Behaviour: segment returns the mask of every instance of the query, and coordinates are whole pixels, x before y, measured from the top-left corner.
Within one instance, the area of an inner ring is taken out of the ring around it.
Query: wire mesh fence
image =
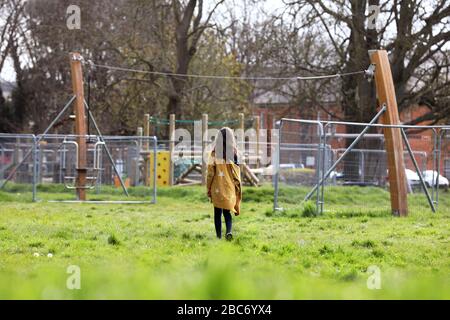
[[[32,200],[36,200],[37,167],[35,165],[37,158],[36,138],[34,135],[14,134],[2,134],[0,136],[0,187],[4,187],[9,180],[14,181],[15,187],[11,186],[7,191],[16,192],[21,190],[16,186],[21,185],[28,186],[28,190],[32,193]]]
[[[319,182],[322,156],[322,147],[323,125],[318,122],[310,122],[306,121],[301,123],[285,121],[281,123],[279,130],[279,141],[274,174],[275,194],[274,207],[278,208],[282,206],[287,209],[297,206],[303,197],[305,198],[310,188]],[[328,161],[324,159],[325,168],[328,167]],[[324,152],[328,155],[327,159],[331,158],[328,150]]]
[[[80,186],[88,191],[88,199],[92,201],[156,202],[156,162],[157,141],[155,137],[130,136],[106,136],[44,135],[24,135],[0,134],[0,187],[3,192],[32,192],[32,200],[39,200],[41,195],[48,200],[75,200],[75,190],[80,187],[77,182],[79,143],[79,139],[86,141],[86,175],[86,185]]]
[[[450,177],[450,130],[443,130],[442,133],[442,140],[441,149],[442,153],[441,156],[442,161],[441,163],[443,170],[442,170],[445,177]]]
[[[317,212],[322,212],[324,204],[330,203],[336,211],[352,207],[353,199],[361,193],[371,193],[375,187],[383,189],[387,192],[376,192],[381,196],[359,210],[390,211],[388,168],[388,154],[386,150],[384,130],[400,130],[404,136],[404,144],[403,156],[405,167],[406,184],[410,194],[418,193],[428,200],[433,210],[438,201],[439,191],[448,189],[448,181],[445,175],[450,173],[450,142],[446,126],[386,126],[378,124],[364,124],[340,122],[327,122],[292,119],[283,119],[279,125],[279,140],[277,170],[274,180],[275,190],[274,209],[293,209],[309,200],[315,202]]]

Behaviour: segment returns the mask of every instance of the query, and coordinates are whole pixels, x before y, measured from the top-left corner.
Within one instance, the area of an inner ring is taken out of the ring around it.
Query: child
[[[222,225],[221,216],[223,212],[226,225],[226,240],[232,240],[232,217],[229,211],[232,211],[236,216],[240,214],[240,204],[242,196],[241,186],[240,169],[238,162],[237,148],[233,132],[230,128],[224,127],[218,133],[215,141],[215,145],[208,163],[207,186],[207,194],[214,206],[214,220],[217,237],[220,239],[222,235],[221,230]]]

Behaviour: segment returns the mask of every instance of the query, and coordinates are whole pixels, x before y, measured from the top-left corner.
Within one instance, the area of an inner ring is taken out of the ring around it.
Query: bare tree
[[[72,3],[68,0],[28,0],[25,8],[26,22],[15,50],[8,50],[20,69],[16,69],[24,89],[20,96],[24,102],[26,119],[34,121],[33,131],[38,132],[55,116],[67,99],[71,89],[68,53],[74,50],[80,51],[86,61],[90,60],[98,64],[125,67],[142,70],[182,74],[234,74],[239,67],[239,62],[227,51],[222,39],[218,35],[220,31],[213,18],[214,13],[223,1],[205,4],[201,1],[125,0],[106,0],[96,1],[80,0],[81,16],[81,30],[68,30],[66,26],[66,8]],[[219,111],[227,103],[238,105],[244,93],[236,89],[239,83],[218,82],[207,79],[196,79],[180,76],[165,76],[135,72],[126,72],[103,68],[92,68],[85,64],[86,83],[90,80],[90,103],[105,133],[128,134],[134,133],[136,126],[142,124],[142,114],[147,113],[165,118],[169,112],[176,112],[178,117],[198,117],[199,112],[209,112],[212,116],[227,117],[232,115]],[[70,129],[70,122],[60,122],[65,129]]]
[[[384,1],[380,0],[300,0],[287,2],[287,6],[295,19],[302,25],[310,30],[316,30],[317,38],[328,43],[328,49],[324,53],[333,57],[331,61],[316,59],[306,65],[317,70],[327,69],[332,73],[364,70],[370,64],[369,50],[384,48],[389,51],[399,110],[403,111],[415,105],[427,105],[430,111],[410,123],[418,123],[426,120],[430,123],[435,123],[449,116],[449,82],[448,45],[450,38],[450,8],[448,0],[429,1],[423,0]],[[365,122],[370,121],[376,112],[377,104],[374,84],[364,80],[362,74],[342,78],[340,85],[340,95],[341,109],[346,120]],[[351,165],[354,157],[351,153],[344,169],[345,176],[351,180],[358,174]],[[374,141],[365,141],[359,146],[365,148],[379,148]],[[348,127],[349,132],[359,131],[360,129],[353,127]],[[375,168],[366,168],[368,174]]]
[[[450,30],[449,26],[450,8],[448,0],[429,1],[417,0],[390,1],[372,0],[353,0],[349,1],[331,0],[301,0],[288,3],[305,23],[317,27],[327,38],[338,57],[333,68],[337,71],[349,71],[362,70],[369,65],[368,50],[384,48],[389,50],[393,74],[400,111],[416,104],[424,104],[430,107],[430,112],[422,118],[415,121],[430,120],[435,122],[447,116],[449,107],[445,92],[450,84],[446,80],[449,72],[448,59],[448,43],[450,39]],[[374,87],[358,77],[348,77],[342,80],[342,107],[348,120],[368,121],[374,115],[376,107]],[[376,26],[368,22],[376,10],[380,11]]]
[[[20,24],[23,11],[25,5],[23,1],[17,0],[0,0],[0,15],[2,19],[0,19],[0,42],[1,44],[0,49],[1,53],[0,58],[0,72],[2,70],[11,48],[17,40],[18,33],[18,29]]]
[[[24,115],[23,104],[20,98],[20,91],[22,90],[21,73],[21,67],[19,59],[19,48],[22,44],[21,40],[24,32],[23,28],[25,20],[24,10],[25,6],[25,1],[17,0],[0,0],[0,19],[1,23],[0,32],[0,47],[1,51],[0,58],[0,72],[2,71],[7,59],[11,57],[16,74],[16,89],[13,94],[14,100],[7,105],[1,96],[2,104],[0,112],[2,114],[0,122],[0,127],[5,128],[2,130],[9,130],[20,131],[22,126]]]
[[[151,71],[159,71],[178,74],[176,75],[167,77],[168,85],[165,91],[168,99],[167,106],[167,113],[175,113],[178,117],[183,116],[182,100],[188,80],[183,75],[188,74],[191,62],[198,50],[198,47],[205,31],[213,27],[212,18],[215,11],[225,0],[217,1],[211,9],[207,12],[203,0],[186,0],[188,1],[174,0],[166,3],[154,0],[150,6],[153,10],[161,14],[156,24],[153,22],[148,25],[154,30],[146,30],[154,36],[152,40],[158,43],[162,49],[170,52],[162,52],[160,57],[150,56],[145,56],[140,53],[135,54],[139,60],[148,66]]]

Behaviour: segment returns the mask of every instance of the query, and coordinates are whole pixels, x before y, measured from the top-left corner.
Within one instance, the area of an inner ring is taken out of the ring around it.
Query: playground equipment
[[[155,134],[157,134],[159,126],[169,126],[169,138],[166,151],[158,151],[158,163],[157,168],[158,186],[164,186],[202,184],[206,184],[207,166],[203,164],[207,162],[214,137],[208,137],[208,129],[212,126],[220,127],[236,125],[238,149],[241,155],[240,160],[241,171],[244,182],[253,186],[257,186],[260,182],[259,178],[254,174],[248,163],[250,159],[259,167],[261,146],[259,138],[260,134],[260,120],[257,115],[254,120],[256,128],[255,132],[256,136],[256,155],[251,155],[245,152],[246,148],[246,143],[244,139],[245,123],[244,113],[239,113],[238,120],[218,121],[209,121],[208,114],[203,114],[201,120],[177,120],[174,114],[170,114],[169,119],[160,119],[152,117],[146,113],[144,117],[144,126],[143,131],[146,135],[150,134],[151,126],[153,126]],[[180,139],[176,134],[177,125],[188,125],[197,127],[199,134],[196,135],[194,130],[192,145],[181,144],[177,146]],[[146,160],[145,168],[153,162]],[[152,173],[151,169],[146,171]],[[159,140],[161,143],[166,141]]]
[[[346,180],[346,175],[356,174],[361,176],[361,171],[368,169],[373,171],[373,176],[378,178],[379,183],[383,182],[384,176],[388,176],[391,204],[391,210],[394,215],[406,216],[408,212],[407,199],[408,185],[405,172],[406,167],[404,154],[409,154],[412,166],[419,178],[421,186],[426,196],[432,211],[435,212],[438,203],[439,177],[441,162],[441,144],[444,133],[449,130],[450,126],[410,126],[400,124],[393,82],[387,53],[383,50],[369,51],[373,68],[378,101],[380,107],[379,111],[370,123],[360,123],[336,121],[320,121],[282,118],[278,124],[279,136],[275,177],[274,210],[281,209],[279,202],[280,185],[283,179],[299,180],[303,181],[302,185],[313,185],[312,189],[305,195],[304,201],[310,200],[315,194],[316,209],[318,213],[323,212],[324,198],[324,190],[331,180],[335,181],[342,175],[342,179]],[[434,145],[432,155],[432,164],[437,173],[437,182],[435,186],[431,186],[431,195],[423,177],[424,165],[420,166],[416,158],[419,154],[421,158],[428,156],[422,152],[413,152],[408,137],[408,130],[412,131],[423,130],[430,130]],[[283,170],[283,163],[287,155],[293,152],[292,145],[306,159],[305,163],[309,168],[290,171],[290,177],[286,178],[287,170]],[[384,151],[377,148],[365,149],[366,139],[375,138],[379,139],[381,134]],[[372,156],[363,165],[359,164],[357,170],[351,168],[355,162],[354,154]],[[344,145],[340,144],[333,140],[340,137],[345,139]],[[367,133],[377,129],[382,130],[382,133],[373,134]],[[382,118],[383,124],[376,123]],[[349,135],[345,132],[357,132]]]
[[[408,210],[407,203],[407,191],[402,139],[405,134],[400,130],[406,128],[399,125],[399,117],[395,95],[395,90],[387,53],[385,50],[374,50],[369,52],[371,64],[367,70],[363,70],[339,74],[301,77],[303,76],[273,78],[269,77],[234,77],[199,75],[177,74],[155,71],[136,70],[95,64],[97,67],[128,72],[136,72],[144,74],[156,74],[160,76],[165,76],[176,75],[182,77],[213,78],[224,79],[257,80],[265,81],[274,80],[295,80],[299,81],[308,80],[315,80],[336,78],[346,76],[353,76],[359,74],[374,76],[375,80],[378,102],[378,106],[382,108],[375,118],[369,124],[361,124],[365,127],[341,156],[332,167],[338,165],[342,158],[346,156],[355,146],[367,132],[371,128],[373,127],[381,116],[384,122],[383,133],[385,137],[385,148],[387,153],[388,173],[391,198],[391,210],[393,214],[402,216],[407,215]],[[322,179],[318,179],[318,184],[307,197],[309,199],[313,193],[317,193],[317,206],[321,206],[320,195],[318,191],[323,185],[323,181],[331,175],[332,171],[322,172]],[[323,125],[320,123],[320,138],[318,144],[320,150],[319,154],[322,154],[325,147],[323,143]],[[172,148],[174,139],[171,135],[170,142]],[[322,155],[316,159],[321,162]],[[280,124],[280,128],[282,127],[283,119]],[[173,183],[173,173],[171,180]],[[321,164],[318,168],[322,168]]]
[[[167,151],[157,151],[156,160],[156,166],[152,163],[154,158],[153,153],[150,153],[145,159],[145,168],[149,167],[151,169],[146,170],[152,177],[156,174],[157,180],[157,186],[169,186],[170,182],[170,153]],[[147,174],[145,175],[147,184],[149,181]],[[156,172],[155,172],[154,167],[156,167]]]
[[[64,140],[61,145],[62,149],[62,155],[61,160],[62,164],[61,167],[64,174],[63,178],[64,184],[67,189],[71,189],[76,190],[83,188],[84,189],[91,189],[95,188],[96,181],[98,180],[101,169],[101,156],[102,148],[106,147],[106,143],[98,138],[93,147],[93,165],[92,170],[94,174],[91,176],[87,176],[86,180],[90,183],[83,186],[78,186],[75,182],[78,176],[70,176],[66,175],[67,165],[67,151],[66,146],[74,145],[75,151],[75,159],[79,159],[79,144],[75,141],[71,141],[66,137],[64,137]],[[75,168],[78,172],[79,168],[78,166],[79,162],[75,160]]]
[[[31,178],[26,182],[31,182],[33,186],[33,200],[36,201],[36,186],[42,179],[40,175],[44,172],[46,175],[51,174],[46,179],[56,180],[70,190],[76,190],[77,200],[64,202],[87,202],[86,190],[94,189],[99,190],[101,183],[110,180],[117,180],[122,188],[124,194],[128,197],[128,191],[123,180],[124,173],[132,175],[134,180],[133,184],[137,186],[140,182],[140,160],[142,156],[148,157],[152,153],[154,166],[156,166],[157,137],[140,136],[134,137],[104,137],[101,132],[89,107],[84,97],[82,66],[82,58],[79,53],[71,53],[71,67],[73,90],[74,95],[47,128],[42,135],[12,135],[4,134],[0,135],[0,150],[6,151],[4,145],[11,144],[11,140],[20,142],[18,151],[23,153],[16,153],[17,144],[12,150],[13,161],[9,161],[2,155],[2,161],[8,161],[8,167],[2,169],[2,173],[7,175],[0,186],[0,190],[11,180],[18,181],[17,176],[26,164],[32,168]],[[75,122],[75,132],[71,135],[53,135],[49,133],[52,128],[63,116],[72,104],[74,104]],[[152,200],[146,201],[106,201],[110,203],[156,203],[156,179],[153,175],[152,182],[146,181],[154,187],[149,196]],[[88,135],[88,118],[96,130],[97,135]],[[21,147],[20,140],[27,140],[25,153]],[[59,169],[59,178],[52,176],[58,171],[53,168],[56,164]],[[146,175],[146,179],[151,179],[151,175]],[[98,200],[90,202],[103,202]],[[152,170],[156,174],[156,168]]]
[[[439,186],[442,141],[450,126],[408,126],[400,124],[393,81],[387,54],[384,50],[369,51],[371,62],[369,69],[341,74],[304,77],[277,78],[285,80],[314,80],[334,78],[359,74],[374,76],[378,101],[379,111],[370,123],[365,123],[281,119],[278,126],[279,130],[277,160],[272,163],[275,170],[275,193],[274,208],[278,209],[278,196],[280,172],[282,168],[282,152],[287,148],[292,153],[293,148],[313,153],[305,158],[304,167],[298,168],[301,175],[314,175],[315,185],[305,197],[306,201],[315,194],[317,211],[322,213],[324,201],[324,191],[329,179],[339,180],[339,166],[344,165],[344,175],[356,173],[343,161],[349,157],[355,159],[358,153],[361,161],[358,171],[363,171],[362,184],[366,179],[366,173],[382,169],[381,161],[373,161],[368,158],[386,157],[384,171],[388,178],[390,191],[391,210],[394,215],[406,216],[408,212],[407,199],[408,186],[405,171],[405,146],[433,212],[438,202],[438,188],[432,188],[431,195],[425,183],[418,163],[407,136],[411,130],[431,130],[434,142],[433,155],[433,169],[437,169],[437,186]],[[74,95],[68,103],[41,136],[16,136],[15,139],[27,139],[32,141],[32,147],[19,156],[22,160],[13,168],[8,162],[7,147],[0,148],[4,158],[0,172],[7,174],[2,186],[18,173],[18,169],[23,165],[30,167],[29,159],[32,154],[32,179],[35,187],[39,168],[36,164],[39,157],[44,157],[41,148],[41,142],[45,142],[48,132],[73,102],[75,103],[75,133],[73,140],[61,140],[63,148],[72,149],[76,159],[75,175],[64,174],[68,188],[75,188],[79,202],[86,200],[86,190],[93,185],[88,181],[98,181],[102,169],[98,154],[105,154],[118,181],[126,195],[128,194],[122,178],[122,158],[114,159],[107,145],[84,98],[82,80],[81,55],[74,53],[71,60],[72,78]],[[193,124],[198,123],[201,127],[201,139],[194,139],[194,147],[183,146],[176,135],[175,126],[188,120],[176,120],[174,115],[170,115],[168,120],[163,120],[163,124],[169,126],[169,136],[166,153],[160,151],[158,163],[157,138],[148,136],[152,118],[148,115],[137,139],[139,159],[143,158],[144,183],[148,186],[151,182],[150,174],[161,176],[160,183],[172,185],[183,182],[192,183],[201,183],[188,178],[193,173],[201,174],[201,182],[205,183],[207,151],[213,140],[205,135],[210,123],[206,114],[197,122],[189,120]],[[308,132],[307,126],[312,126],[315,133],[308,133],[311,137],[306,141],[294,142],[292,147],[290,140],[285,141],[283,131],[287,125],[294,123],[300,126],[298,134],[303,135]],[[241,166],[243,177],[253,185],[258,185],[258,180],[246,163],[245,138],[240,134],[237,143],[242,157]],[[384,153],[374,156],[373,145],[369,148],[359,145],[377,129],[382,130],[376,133],[378,139],[382,133]],[[329,136],[329,128],[333,132],[333,126],[347,126],[360,128],[346,132],[334,131],[348,135],[340,137],[347,139],[344,146],[335,147],[330,141],[338,136]],[[194,160],[187,169],[175,176],[175,159],[185,152],[189,153]],[[174,74],[153,71],[135,70],[91,63],[92,66],[108,69],[166,76]],[[191,75],[184,74],[179,76],[188,76],[257,80],[275,80],[269,77],[230,77]],[[97,132],[93,144],[86,132],[86,116],[90,119]],[[244,131],[244,116],[239,114],[238,131]],[[260,146],[257,140],[257,152],[255,156],[258,164]],[[92,167],[89,167],[88,154],[92,154]],[[153,178],[153,184],[157,184],[157,179]],[[23,151],[19,142],[19,151]],[[376,123],[381,119],[383,124]]]
[[[62,135],[48,134],[44,136],[5,134],[0,134],[0,184],[5,185],[9,181],[19,184],[30,185],[33,192],[33,200],[38,201],[38,186],[62,185],[69,190],[75,190],[75,180],[77,166],[76,135]],[[140,144],[147,141],[151,150],[156,149],[156,144],[153,138],[134,136],[102,136],[106,147],[110,150],[113,161],[128,190],[128,185],[135,186],[144,185],[143,164],[142,150]],[[92,193],[91,197],[98,200],[102,199],[110,201],[109,196],[113,194],[115,199],[121,199],[125,203],[133,203],[128,200],[126,194],[120,195],[119,190],[115,191],[107,186],[115,186],[122,187],[111,162],[107,156],[103,145],[98,143],[99,137],[94,135],[86,136],[87,144],[87,163],[90,168],[87,177],[86,191]],[[140,196],[145,196],[145,200],[138,203],[147,203],[154,202],[156,191],[154,184],[154,176],[150,176],[151,184],[143,190],[139,190]],[[29,157],[24,157],[29,150],[34,150]],[[50,192],[54,189],[45,188]],[[97,143],[96,153],[94,147]],[[15,186],[11,186],[13,191]]]

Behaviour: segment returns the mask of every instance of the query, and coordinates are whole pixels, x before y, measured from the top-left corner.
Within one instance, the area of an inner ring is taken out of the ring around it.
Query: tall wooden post
[[[240,113],[238,114],[239,124],[239,130],[241,131],[241,135],[239,137],[239,141],[236,142],[240,145],[238,145],[238,151],[240,148],[241,152],[240,167],[241,174],[241,178],[243,178],[244,171],[245,155],[245,128],[244,113]]]
[[[144,131],[143,127],[138,127],[136,133],[137,136],[141,138],[138,143],[138,159],[135,163],[135,175],[133,180],[132,181],[132,185],[134,186],[138,186],[140,181],[139,161],[139,157],[142,153],[144,149],[143,150],[144,147],[142,139]],[[145,186],[145,176],[143,180]]]
[[[87,125],[84,102],[84,92],[83,81],[82,66],[81,62],[82,58],[80,54],[76,52],[71,54],[71,68],[73,92],[76,97],[75,104],[75,135],[77,135],[78,151],[76,186],[76,191],[78,200],[86,201],[87,163],[87,148],[86,143]]]
[[[143,135],[146,137],[150,136],[150,116],[149,114],[145,114],[144,117],[144,130]],[[149,149],[149,141],[146,139],[144,142],[144,149],[147,150]]]
[[[408,215],[406,176],[405,171],[403,146],[401,133],[401,129],[397,128],[384,128],[385,141],[388,163],[389,175],[390,193],[392,213],[396,215],[404,216]],[[378,103],[380,106],[385,104],[387,109],[382,117],[384,124],[395,125],[400,124],[399,114],[397,105],[394,85],[388,55],[385,50],[375,50],[369,52],[371,63],[375,65],[375,82],[376,86]]]
[[[144,136],[146,137],[144,141],[143,152],[144,150],[144,185],[146,186],[150,186],[150,160],[149,145],[149,141],[147,137],[151,136],[150,135],[150,115],[145,113],[144,118]]]
[[[206,185],[207,181],[207,174],[208,160],[208,156],[205,154],[208,141],[207,142],[208,134],[208,114],[203,114],[202,117],[202,185]]]
[[[169,119],[169,156],[170,166],[169,164],[170,172],[170,186],[173,186],[175,182],[174,175],[174,163],[173,161],[175,145],[175,114],[170,114]]]
[[[255,116],[255,122],[256,140],[256,167],[259,168],[260,166],[260,116]]]

